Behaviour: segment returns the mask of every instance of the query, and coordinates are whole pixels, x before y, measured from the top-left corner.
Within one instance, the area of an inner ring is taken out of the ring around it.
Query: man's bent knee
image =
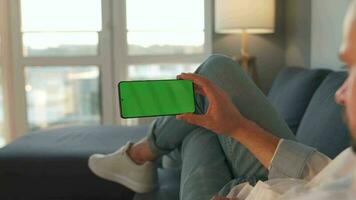
[[[240,70],[242,73],[242,69],[238,63],[237,63],[229,57],[225,56],[226,55],[215,54],[210,56],[209,56],[203,64],[198,68],[197,73],[200,74],[206,74],[204,75],[215,74],[228,73],[233,71]]]

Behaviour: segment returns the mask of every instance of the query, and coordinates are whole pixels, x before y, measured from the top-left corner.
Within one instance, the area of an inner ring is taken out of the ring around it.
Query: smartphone
[[[128,118],[135,118],[159,116],[176,115],[186,113],[195,113],[195,100],[193,82],[189,80],[147,80],[145,81],[123,81],[118,84],[119,95],[120,111],[121,117],[125,119]]]

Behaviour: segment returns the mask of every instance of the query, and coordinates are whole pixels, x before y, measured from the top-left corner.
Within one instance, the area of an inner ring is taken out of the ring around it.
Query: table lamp
[[[275,0],[215,0],[215,33],[222,33],[227,34],[236,33],[241,34],[241,56],[238,56],[237,62],[238,60],[241,65],[252,77],[257,82],[257,71],[255,66],[255,62],[256,58],[254,56],[250,56],[248,52],[248,34],[269,34],[274,33],[275,23]]]

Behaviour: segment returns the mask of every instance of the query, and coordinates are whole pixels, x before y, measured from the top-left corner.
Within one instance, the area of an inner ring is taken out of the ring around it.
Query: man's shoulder
[[[349,147],[340,153],[336,158],[332,160],[326,168],[325,170],[327,171],[328,170],[333,173],[342,173],[346,169],[344,168],[348,168],[348,166],[356,166],[356,155],[353,151],[351,147]]]
[[[333,159],[331,163],[343,161],[350,159],[352,160],[355,159],[356,161],[356,155],[353,151],[351,147],[348,148],[341,152],[338,156]]]
[[[356,168],[356,156],[352,150],[351,148],[347,148],[342,152],[325,167],[318,175],[313,178],[309,184],[312,185],[318,185],[324,182],[329,182],[335,179],[336,178],[341,178],[346,176],[353,172]]]

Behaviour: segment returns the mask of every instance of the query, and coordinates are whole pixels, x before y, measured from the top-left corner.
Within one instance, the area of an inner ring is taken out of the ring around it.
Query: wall
[[[342,24],[345,13],[350,0],[287,0],[286,7],[286,66],[300,66],[308,68],[326,68],[338,70],[342,64],[338,58],[339,47],[342,39]]]
[[[257,57],[257,64],[259,77],[261,85],[261,89],[266,93],[269,89],[276,75],[285,65],[285,19],[284,15],[285,5],[285,0],[277,0],[276,30],[275,34],[263,35],[254,35],[250,36],[249,47],[250,54]],[[213,34],[213,53],[221,53],[226,55],[233,56],[239,55],[240,47],[240,36],[236,34]]]
[[[296,66],[308,68],[310,67],[311,52],[310,48],[311,36],[311,18],[312,0],[286,0],[286,46],[285,50],[286,62],[286,66]]]
[[[343,64],[338,59],[338,52],[340,44],[342,40],[342,27],[343,19],[345,15],[350,0],[312,0],[312,17],[311,22],[312,28],[311,41],[311,64],[312,68],[322,68],[339,69]]]

